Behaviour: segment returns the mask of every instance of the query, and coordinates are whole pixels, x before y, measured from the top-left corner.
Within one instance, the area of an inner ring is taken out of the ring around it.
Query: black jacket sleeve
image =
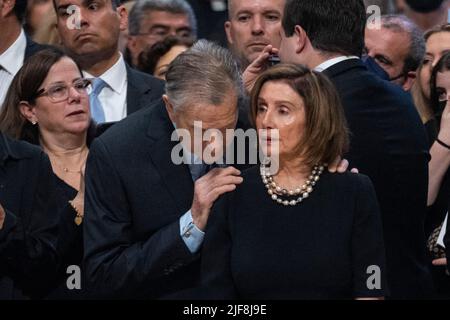
[[[38,162],[37,169],[24,166],[22,173],[27,175],[27,180],[23,187],[19,212],[12,212],[5,208],[6,214],[5,224],[0,233],[0,263],[3,274],[11,278],[21,287],[25,294],[31,296],[40,296],[47,281],[54,275],[57,265],[56,243],[57,239],[57,209],[54,197],[54,178],[48,157],[42,152],[39,159],[31,159]],[[18,176],[16,181],[22,181]],[[14,201],[19,201],[17,196]]]
[[[202,252],[201,285],[201,290],[197,290],[201,293],[200,299],[233,299],[237,297],[237,293],[234,286],[231,271],[231,261],[232,239],[230,231],[229,214],[230,203],[232,198],[228,193],[219,199],[215,204],[210,215],[205,235],[205,240]]]
[[[372,183],[368,177],[362,175],[358,177],[359,182],[355,207],[355,214],[353,223],[352,242],[351,240],[352,251],[353,297],[358,298],[383,297],[387,295],[388,291],[386,279],[385,254],[381,217],[378,203]]]

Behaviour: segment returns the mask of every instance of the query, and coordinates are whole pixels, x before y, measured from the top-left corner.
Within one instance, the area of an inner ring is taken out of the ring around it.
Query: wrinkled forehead
[[[285,4],[285,0],[229,0],[229,16],[233,16],[241,12],[261,13],[268,12],[274,12],[283,13],[284,8]]]
[[[117,1],[115,0],[53,0],[53,3],[56,11],[57,11],[62,8],[66,8],[72,5],[78,6],[79,7],[83,7],[87,6],[93,2],[102,3],[106,3],[104,4],[110,3],[111,5]]]

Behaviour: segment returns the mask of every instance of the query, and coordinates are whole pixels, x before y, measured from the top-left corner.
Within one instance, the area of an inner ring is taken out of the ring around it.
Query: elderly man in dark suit
[[[0,94],[0,107],[3,102],[5,96],[11,82],[15,75],[23,64],[24,60],[38,51],[47,48],[32,41],[25,33],[22,27],[22,21],[27,5],[27,0],[12,0],[10,1],[4,1],[0,7]]]
[[[250,86],[257,75],[266,67],[270,54],[279,53],[282,62],[304,64],[313,69],[326,73],[335,84],[342,99],[351,135],[351,147],[346,157],[352,166],[357,168],[372,179],[376,190],[382,213],[387,263],[388,281],[392,298],[428,298],[433,291],[431,276],[428,266],[424,228],[427,199],[429,157],[424,129],[410,98],[399,88],[378,78],[369,72],[360,59],[364,45],[364,33],[366,22],[366,12],[362,0],[351,0],[347,1],[329,0],[318,1],[308,0],[287,0],[283,19],[282,42],[279,50],[268,46],[254,63],[244,73],[245,82]]]
[[[237,103],[241,84],[239,69],[232,56],[226,49],[206,41],[200,41],[172,63],[167,73],[166,95],[152,107],[140,111],[112,127],[92,144],[86,170],[85,235],[85,272],[92,291],[100,297],[129,298],[160,298],[194,286],[197,282],[199,273],[199,252],[204,236],[204,231],[213,202],[222,194],[231,191],[241,182],[240,171],[231,166],[226,168],[214,168],[203,161],[202,153],[195,152],[195,147],[182,146],[183,163],[178,164],[173,154],[180,141],[172,138],[175,128],[194,135],[200,120],[202,127],[200,131],[208,129],[234,129],[238,121]]]
[[[54,4],[57,15],[57,28],[63,43],[64,48],[73,59],[79,63],[83,70],[84,76],[88,78],[94,78],[93,85],[93,91],[90,97],[92,116],[97,123],[113,122],[120,121],[128,115],[148,105],[153,101],[160,99],[164,88],[163,82],[146,74],[134,70],[126,64],[118,48],[119,36],[120,32],[127,29],[127,13],[125,8],[121,6],[119,0],[105,0],[94,3],[83,0],[54,0]],[[74,11],[74,6],[79,9]]]

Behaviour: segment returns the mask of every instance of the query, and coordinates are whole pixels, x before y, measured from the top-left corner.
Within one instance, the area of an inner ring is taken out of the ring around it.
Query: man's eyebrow
[[[71,4],[65,4],[57,6],[57,11],[59,12],[63,10],[66,11],[69,6],[71,6]]]
[[[189,26],[185,26],[181,27],[175,30],[178,31],[190,31],[193,29]]]
[[[236,16],[240,15],[241,14],[248,14],[253,15],[253,11],[252,13],[251,11],[247,9],[244,9],[237,11],[235,15]]]
[[[150,27],[152,28],[150,28],[151,30],[154,29],[158,28],[169,29],[170,27],[170,26],[162,24],[156,24]]]
[[[281,12],[278,11],[273,9],[266,9],[268,10],[264,10],[263,13],[264,14],[274,14],[281,15]]]
[[[83,0],[82,2],[83,6],[87,6],[92,3],[95,2],[99,2],[101,3],[105,1],[93,0]]]

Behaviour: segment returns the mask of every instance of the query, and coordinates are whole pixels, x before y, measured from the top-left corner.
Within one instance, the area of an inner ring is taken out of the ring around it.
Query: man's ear
[[[226,21],[224,25],[225,31],[226,32],[227,40],[229,44],[233,44],[232,32],[231,27],[231,23],[230,21]]]
[[[124,31],[127,30],[128,26],[128,13],[125,7],[124,6],[121,6],[117,7],[117,12],[119,16],[120,26],[120,31]]]
[[[413,85],[416,80],[416,72],[412,71],[411,71],[407,73],[405,82],[402,86],[404,91],[410,91]]]
[[[9,15],[13,12],[16,2],[16,0],[3,0],[0,4],[0,16],[4,18],[5,17]]]
[[[175,118],[176,119],[175,115],[175,111],[173,105],[170,101],[167,95],[165,93],[162,97],[163,100],[171,122],[176,124]]]
[[[309,40],[309,39],[305,31],[301,26],[297,25],[296,25],[294,30],[294,34],[296,41],[295,52],[298,54],[302,52],[307,44]]]
[[[20,112],[24,118],[28,121],[33,124],[36,124],[38,121],[35,110],[35,106],[31,105],[30,103],[25,101],[21,101],[19,104],[19,108]]]

